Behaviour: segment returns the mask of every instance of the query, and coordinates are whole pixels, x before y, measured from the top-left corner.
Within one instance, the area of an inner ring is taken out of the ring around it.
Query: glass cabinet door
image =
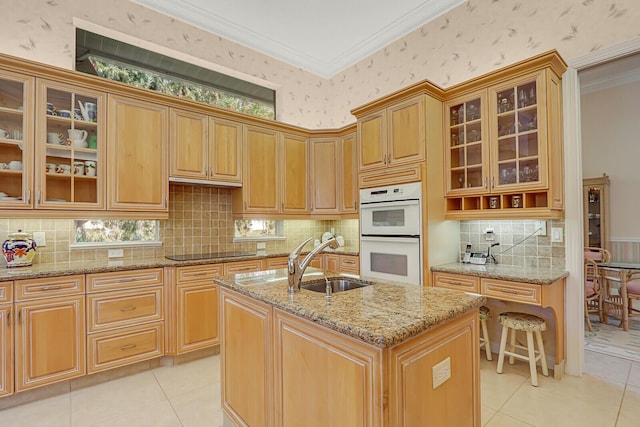
[[[529,188],[540,188],[546,186],[546,130],[544,92],[544,82],[541,72],[535,76],[530,76],[511,85],[491,90],[492,104],[492,117],[494,129],[492,129],[492,188],[500,188],[514,186],[524,189]]]
[[[32,115],[34,79],[29,77],[3,71],[0,71],[0,209],[23,209],[32,207],[31,201],[33,165],[32,155],[33,141],[32,133],[33,125]]]
[[[67,209],[101,209],[104,205],[104,102],[104,94],[53,82],[42,81],[39,85],[37,113],[39,118],[38,137],[36,142],[38,150],[37,174],[38,178],[37,205],[41,207]]]
[[[447,178],[447,194],[473,193],[477,194],[488,191],[486,170],[487,164],[485,117],[485,97],[483,93],[462,99],[453,100],[445,105],[445,115],[446,129],[445,134],[447,151],[446,158],[448,171]]]

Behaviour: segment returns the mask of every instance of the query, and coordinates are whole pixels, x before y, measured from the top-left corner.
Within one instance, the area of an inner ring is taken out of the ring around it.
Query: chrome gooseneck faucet
[[[295,293],[300,291],[300,283],[305,270],[314,258],[328,246],[334,249],[339,247],[337,240],[333,238],[323,242],[308,253],[304,259],[300,262],[299,258],[302,250],[305,245],[315,239],[311,237],[298,245],[291,253],[288,260],[288,293]]]
[[[494,255],[492,254],[491,253],[491,248],[492,248],[500,244],[501,243],[497,242],[492,244],[488,247],[487,252],[486,259],[487,257],[487,262],[493,262],[494,264],[498,264],[498,262]]]

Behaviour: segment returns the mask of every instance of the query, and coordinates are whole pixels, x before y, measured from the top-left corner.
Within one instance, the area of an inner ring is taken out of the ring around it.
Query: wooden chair
[[[604,322],[603,303],[602,277],[597,264],[594,260],[586,258],[584,261],[584,309],[587,326],[589,331],[592,332],[593,330],[589,316],[590,313],[598,313],[600,323]]]
[[[584,255],[585,259],[590,259],[596,262],[600,262],[605,263],[610,262],[611,258],[611,253],[607,249],[592,247],[584,247]]]
[[[636,316],[640,316],[640,309],[634,309],[633,304],[634,300],[640,300],[640,271],[635,270],[629,272],[626,278],[626,290],[628,302],[628,317]]]

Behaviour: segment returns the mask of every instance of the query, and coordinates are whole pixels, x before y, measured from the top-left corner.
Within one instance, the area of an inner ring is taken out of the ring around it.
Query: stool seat
[[[518,330],[523,331],[541,332],[546,330],[546,321],[539,317],[531,314],[514,312],[506,312],[499,315],[499,323],[507,327]]]
[[[490,316],[490,312],[489,308],[485,306],[481,306],[479,309],[479,320],[487,320]]]

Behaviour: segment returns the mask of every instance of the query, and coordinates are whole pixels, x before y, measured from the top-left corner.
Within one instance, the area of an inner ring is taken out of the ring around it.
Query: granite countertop
[[[550,285],[558,280],[568,276],[568,272],[563,270],[525,267],[519,266],[512,266],[497,264],[478,265],[470,264],[465,264],[456,262],[431,267],[431,272],[441,272],[466,275],[487,278],[533,284],[544,285]]]
[[[285,269],[261,272],[222,276],[213,280],[220,285],[298,316],[378,347],[390,347],[451,320],[487,302],[484,296],[445,289],[412,285],[377,280],[368,286],[334,294],[328,302],[323,293],[304,290],[292,295],[288,294],[287,274]],[[322,280],[325,272],[319,269],[308,268],[302,282]],[[334,273],[326,272],[326,278],[340,277]],[[351,275],[340,276],[359,277]]]
[[[238,262],[259,259],[285,257],[290,254],[286,253],[277,253],[259,254],[221,258],[213,258],[184,261],[174,261],[163,257],[132,259],[107,259],[92,261],[77,261],[46,263],[37,263],[28,267],[0,267],[0,281],[4,281],[83,274],[98,273],[131,270],[147,268],[178,267],[183,266]],[[345,247],[337,250],[325,251],[325,253],[333,253],[358,256],[357,248]]]

